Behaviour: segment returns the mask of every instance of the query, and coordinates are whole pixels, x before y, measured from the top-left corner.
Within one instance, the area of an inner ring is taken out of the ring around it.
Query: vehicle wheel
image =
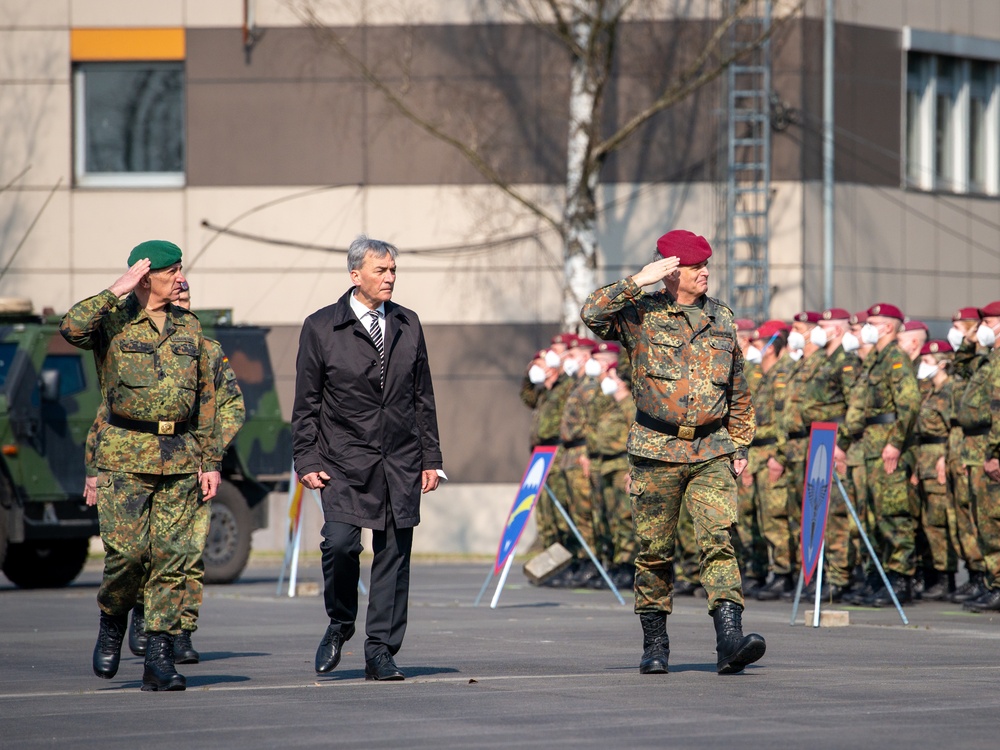
[[[240,575],[246,565],[251,547],[252,522],[249,509],[245,499],[235,486],[229,482],[223,480],[217,494],[212,500],[210,527],[203,556],[206,583],[230,583]]]
[[[78,576],[85,564],[89,548],[89,539],[62,539],[58,540],[33,540],[22,543],[8,545],[2,568],[5,575],[14,583],[22,588],[56,588],[66,586]]]

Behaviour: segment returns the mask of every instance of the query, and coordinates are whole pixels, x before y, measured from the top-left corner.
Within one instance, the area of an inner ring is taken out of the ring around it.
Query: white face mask
[[[992,348],[996,341],[996,335],[992,328],[983,323],[981,323],[977,330],[976,336],[979,344],[986,348]]]
[[[584,374],[588,377],[597,377],[602,373],[603,369],[600,363],[595,359],[592,358],[587,360],[584,366]]]
[[[869,323],[865,323],[861,331],[861,342],[867,345],[876,345],[879,339],[879,331],[875,326]]]
[[[939,366],[935,365],[930,365],[924,362],[920,362],[918,366],[917,378],[920,380],[925,380],[934,377],[939,370]]]
[[[579,369],[579,362],[573,358],[567,358],[562,366],[564,373],[569,376],[575,376]]]
[[[964,333],[958,328],[954,326],[948,330],[946,337],[953,349],[957,350],[961,345],[964,340]]]
[[[797,331],[793,331],[788,334],[787,344],[788,348],[793,351],[801,351],[805,345],[805,339],[803,335]]]
[[[796,362],[800,360],[803,356],[803,352],[800,348],[799,350],[790,351],[789,356],[792,360]]]
[[[762,361],[762,351],[756,347],[751,345],[748,348],[745,354],[746,361],[751,363],[758,364]]]
[[[604,395],[611,396],[618,390],[618,382],[610,377],[606,377],[601,380],[601,389]]]
[[[843,337],[841,344],[845,352],[849,353],[855,351],[860,348],[860,342],[857,337],[851,332],[846,332]]]
[[[561,360],[560,356],[555,352],[550,350],[545,353],[545,362],[548,367],[555,369],[560,366]]]
[[[822,348],[827,345],[828,341],[826,330],[819,326],[815,326],[810,333],[810,340],[813,345]]]
[[[544,382],[546,377],[545,369],[537,365],[533,365],[529,368],[528,375],[529,381],[534,384],[540,384]]]

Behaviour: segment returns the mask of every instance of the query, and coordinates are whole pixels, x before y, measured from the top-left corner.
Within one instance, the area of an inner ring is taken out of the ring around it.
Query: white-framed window
[[[74,168],[76,185],[87,187],[179,187],[185,185],[185,148],[184,73],[183,62],[134,62],[79,63],[74,68]]]
[[[920,190],[996,196],[1000,194],[1000,42],[905,29],[904,38],[906,61],[904,147],[905,162],[903,176],[906,187]]]

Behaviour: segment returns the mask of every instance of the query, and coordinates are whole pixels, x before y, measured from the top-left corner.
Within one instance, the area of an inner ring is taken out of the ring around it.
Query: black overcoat
[[[418,525],[422,470],[443,468],[430,370],[422,328],[415,312],[392,302],[385,302],[385,386],[380,389],[378,352],[367,331],[350,307],[352,288],[335,303],[307,317],[301,331],[296,366],[296,382],[292,421],[292,434],[295,469],[300,476],[316,471],[326,471],[332,479],[321,492],[325,519],[380,530],[385,528],[387,506],[390,502],[396,528],[408,528]]]

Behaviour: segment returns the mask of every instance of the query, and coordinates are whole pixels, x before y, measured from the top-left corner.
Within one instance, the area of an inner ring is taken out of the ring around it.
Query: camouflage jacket
[[[706,295],[699,323],[692,329],[683,310],[666,290],[645,294],[629,277],[592,292],[580,313],[584,322],[599,338],[620,341],[629,352],[633,368],[632,391],[637,411],[675,426],[694,427],[718,423],[719,427],[706,437],[683,439],[634,423],[629,433],[628,452],[634,455],[674,463],[692,463],[739,452],[743,457],[754,436],[754,410],[743,369],[744,359],[737,342],[732,310]]]
[[[220,470],[222,451],[213,436],[216,405],[214,374],[199,321],[194,314],[169,304],[162,335],[132,293],[121,301],[110,291],[106,290],[71,307],[63,319],[59,331],[70,344],[93,352],[106,406],[110,412],[130,419],[148,421],[189,421],[190,429],[182,434],[156,435],[108,425],[98,433],[94,461],[99,468],[138,473],[177,474]]]
[[[598,390],[591,402],[588,412],[588,422],[591,426],[590,435],[593,439],[588,442],[588,451],[592,457],[601,460],[600,470],[602,474],[629,468],[626,454],[628,434],[635,415],[634,400],[628,395],[620,402]]]
[[[776,455],[781,438],[781,412],[784,407],[787,384],[795,363],[788,357],[783,356],[765,373],[760,369],[762,377],[753,398],[756,426],[754,442],[766,444],[751,445],[749,452],[749,463],[747,469],[754,474],[764,466],[769,458]]]
[[[576,382],[566,399],[562,414],[559,434],[563,445],[560,451],[561,467],[565,470],[578,467],[578,459],[592,451],[594,427],[588,420],[588,413],[591,403],[600,390],[598,378],[581,376]],[[580,446],[571,444],[583,441]]]
[[[962,394],[957,414],[957,418],[964,434],[962,455],[965,465],[980,465],[991,458],[1000,457],[1000,420],[993,417],[994,413],[1000,413],[1000,347],[992,350],[989,355],[972,374]],[[969,435],[970,431],[983,433],[976,435]]]
[[[748,384],[748,388],[753,398],[764,376],[761,365],[744,360],[744,374]]]
[[[801,359],[788,383],[784,408],[781,414],[781,425],[782,439],[780,451],[782,464],[786,465],[791,462],[806,460],[811,422],[807,420],[804,410],[804,404],[808,388],[824,365],[826,359],[824,350],[816,350],[810,355]]]
[[[909,358],[893,340],[880,351],[873,349],[863,362],[861,371],[850,392],[845,420],[838,432],[837,444],[846,451],[852,440],[860,440],[866,458],[878,458],[888,443],[902,452],[907,449],[920,408],[921,399],[916,378]],[[869,423],[869,421],[884,415],[895,415],[895,420],[887,423]]]
[[[229,361],[225,355],[219,342],[206,338],[205,342],[210,358],[216,389],[216,416],[213,427],[213,439],[221,445],[221,452],[224,453],[244,423],[246,414],[243,396]],[[98,472],[96,461],[97,443],[100,432],[107,424],[107,405],[103,401],[98,410],[95,420],[88,433],[85,448],[85,461],[87,476],[96,476]]]
[[[937,477],[936,464],[941,455],[946,457],[951,430],[951,422],[953,414],[953,380],[949,379],[943,383],[938,390],[934,390],[933,385],[925,393],[918,416],[914,432],[915,437],[913,449],[914,457],[912,462],[919,477],[923,479]]]
[[[559,431],[563,408],[569,393],[576,381],[568,376],[561,374],[549,390],[544,384],[535,385],[525,376],[520,393],[522,401],[533,410],[530,432],[530,444],[532,448],[540,444],[556,444],[559,439]]]

